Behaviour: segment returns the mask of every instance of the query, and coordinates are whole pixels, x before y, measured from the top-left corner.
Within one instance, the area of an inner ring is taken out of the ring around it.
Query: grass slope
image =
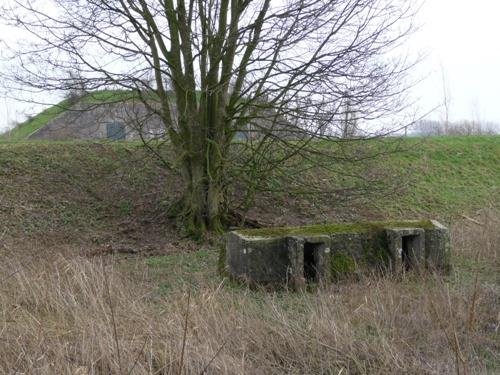
[[[130,220],[142,215],[150,217],[157,215],[164,202],[172,200],[177,194],[179,182],[175,176],[161,168],[140,145],[132,143],[21,142],[17,143],[0,143],[0,183],[2,187],[1,218],[12,229],[21,230],[26,234],[57,229],[90,228],[106,226],[110,217],[120,220]],[[292,225],[336,222],[338,218],[365,219],[417,219],[440,218],[445,222],[483,207],[498,207],[500,200],[500,137],[409,139],[404,144],[410,151],[390,155],[379,161],[377,168],[385,168],[386,174],[393,177],[401,190],[388,196],[364,195],[352,204],[358,207],[355,217],[343,214],[343,210],[350,211],[350,205],[335,207],[327,197],[312,204],[310,197],[290,194],[262,195],[257,199],[258,215],[283,218],[273,224]],[[327,177],[336,180],[333,174]],[[303,221],[294,220],[300,216]]]
[[[14,128],[5,133],[0,135],[0,139],[12,141],[19,141],[27,139],[32,134],[39,129],[43,127],[52,120],[71,108],[75,103],[68,99],[66,99],[46,109],[34,116],[19,124]],[[79,99],[79,102],[86,104],[97,104],[114,103],[132,99],[136,97],[134,93],[124,90],[100,90],[86,95]]]
[[[498,207],[500,203],[500,136],[483,137],[446,137],[430,138],[425,140],[415,139],[407,139],[408,151],[393,156],[388,159],[389,166],[395,172],[399,171],[409,175],[407,179],[402,179],[400,183],[404,188],[404,192],[396,199],[389,197],[373,203],[378,210],[390,216],[403,215],[407,212],[423,215],[432,214],[447,218],[470,212],[483,207],[494,206]]]
[[[496,374],[500,372],[499,316],[500,286],[498,277],[500,247],[499,215],[500,137],[411,139],[404,140],[409,152],[389,155],[374,166],[388,171],[404,189],[389,197],[364,197],[359,217],[377,212],[380,217],[394,218],[414,216],[455,217],[451,230],[454,268],[450,276],[436,277],[405,274],[399,278],[367,276],[323,286],[306,293],[253,290],[217,275],[217,251],[208,243],[200,245],[182,239],[173,231],[168,231],[169,221],[165,216],[165,202],[179,193],[175,177],[160,168],[138,144],[129,143],[118,144],[45,142],[0,143],[0,276],[2,288],[0,295],[0,372],[91,374],[377,374]],[[269,205],[269,197],[259,197],[260,214],[279,215],[284,205],[299,205],[298,213],[310,221],[334,221],[334,216],[315,216],[308,198],[283,195]],[[471,215],[479,207],[491,207],[470,220],[455,220],[464,212]]]
[[[40,235],[46,238],[53,236],[73,238],[78,234],[114,228],[119,231],[119,222],[138,222],[152,220],[163,223],[162,200],[166,189],[175,194],[175,181],[165,181],[165,172],[136,144],[57,143],[34,142],[32,143],[0,143],[0,219],[7,233],[25,236]]]
[[[49,122],[55,118],[69,109],[70,105],[68,100],[64,100],[59,103],[44,110],[38,114],[34,116],[29,118],[12,129],[0,135],[0,139],[12,141],[19,141],[27,138],[36,131],[44,126]]]

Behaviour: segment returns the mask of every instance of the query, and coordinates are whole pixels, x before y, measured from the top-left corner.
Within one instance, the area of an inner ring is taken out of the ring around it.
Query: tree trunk
[[[219,232],[223,231],[222,218],[222,214],[221,210],[223,205],[224,198],[222,194],[222,189],[220,185],[216,183],[209,183],[207,194],[207,226],[210,231]]]
[[[182,202],[182,216],[185,222],[185,228],[188,235],[201,235],[206,229],[206,225],[203,213],[204,211],[205,202],[203,190],[203,181],[204,177],[203,168],[203,163],[194,159],[187,160],[183,163],[182,176],[185,187]]]
[[[213,157],[212,153],[203,153],[199,151],[187,157],[183,164],[182,172],[182,176],[185,186],[183,201],[183,215],[185,222],[185,227],[187,234],[199,238],[203,236],[207,230],[218,232],[222,231],[222,208],[224,203],[223,184],[220,174],[221,166],[219,162],[219,157]]]

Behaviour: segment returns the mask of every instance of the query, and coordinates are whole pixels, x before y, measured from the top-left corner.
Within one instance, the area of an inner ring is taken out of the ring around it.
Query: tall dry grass
[[[56,374],[373,374],[485,374],[500,371],[499,315],[500,301],[500,284],[494,273],[497,265],[500,239],[498,215],[488,211],[474,221],[466,220],[453,227],[452,236],[457,266],[449,278],[429,276],[423,280],[414,275],[403,280],[369,277],[361,281],[327,286],[313,293],[289,294],[282,292],[268,293],[237,288],[226,284],[207,283],[206,287],[194,290],[180,289],[163,298],[147,282],[147,273],[122,271],[108,258],[90,258],[41,250],[35,246],[24,249],[3,245],[0,268],[0,372],[5,373]]]

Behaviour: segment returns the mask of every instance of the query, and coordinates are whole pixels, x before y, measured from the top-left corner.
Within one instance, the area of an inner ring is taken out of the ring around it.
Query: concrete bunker
[[[355,272],[367,268],[387,269],[395,273],[419,271],[425,268],[448,271],[450,267],[450,251],[448,230],[438,222],[430,220],[421,221],[350,223],[284,228],[269,228],[235,231],[228,233],[225,253],[222,259],[224,272],[232,277],[246,282],[260,284],[284,284],[297,288],[312,283],[326,283],[338,278],[339,274]]]

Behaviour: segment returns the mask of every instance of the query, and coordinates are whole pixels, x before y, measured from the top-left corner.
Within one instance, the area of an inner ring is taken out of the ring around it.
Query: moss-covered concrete
[[[358,223],[343,223],[327,224],[293,227],[285,227],[265,228],[241,230],[235,232],[247,237],[279,237],[293,235],[313,235],[351,233],[363,233],[380,231],[387,227],[406,227],[428,229],[435,227],[431,220],[408,220],[406,221],[378,221]]]
[[[350,276],[354,274],[357,268],[357,264],[355,260],[352,256],[342,252],[331,255],[331,276],[333,280],[337,280],[345,278]]]
[[[329,224],[300,227],[272,228],[234,231],[228,234],[226,249],[224,270],[233,277],[254,283],[284,283],[298,290],[311,283],[335,280],[356,272],[360,269],[388,270],[396,273],[427,268],[449,270],[449,238],[447,229],[440,224],[431,220],[413,221],[398,221]]]

